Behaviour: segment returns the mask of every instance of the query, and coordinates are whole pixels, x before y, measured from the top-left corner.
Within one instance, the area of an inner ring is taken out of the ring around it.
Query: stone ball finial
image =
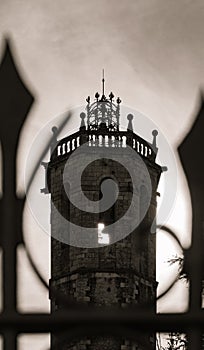
[[[158,134],[158,131],[157,130],[153,130],[152,132],[153,138],[152,145],[155,152],[157,151],[157,147],[156,138]]]
[[[80,113],[81,123],[80,128],[85,127],[85,122],[86,114],[83,112]]]
[[[54,148],[57,143],[58,128],[55,126],[53,126],[52,129],[51,128],[53,134],[51,144],[51,150]]]
[[[133,120],[134,116],[132,114],[128,114],[127,117],[128,120],[131,121]]]
[[[132,114],[128,114],[127,116],[128,122],[129,120],[127,130],[132,132],[133,131],[133,127],[132,122],[133,118],[134,118]]]
[[[54,135],[58,132],[58,128],[55,126],[53,126],[52,129],[52,131]]]
[[[87,115],[83,112],[80,113],[80,117],[83,121],[84,120],[86,116]]]
[[[156,129],[152,131],[152,134],[155,138],[158,134],[158,131]]]

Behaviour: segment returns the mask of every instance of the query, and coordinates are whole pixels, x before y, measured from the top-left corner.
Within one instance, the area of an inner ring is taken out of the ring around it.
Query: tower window
[[[103,200],[106,205],[110,200],[114,203],[111,208],[110,208],[105,211],[103,211],[100,206],[99,221],[99,223],[104,223],[104,228],[106,224],[107,225],[113,224],[115,221],[115,203],[117,199],[118,194],[117,192],[118,186],[113,178],[109,177],[107,177],[102,180],[100,184],[100,188],[103,186],[103,194],[100,189],[99,193],[99,199],[100,199],[104,196]]]
[[[108,233],[104,233],[103,231],[105,227],[106,226],[102,223],[98,223],[98,243],[101,244],[105,244],[105,245],[110,243],[110,238]]]

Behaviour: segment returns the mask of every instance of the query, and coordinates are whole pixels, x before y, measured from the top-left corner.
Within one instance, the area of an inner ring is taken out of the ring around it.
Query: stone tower
[[[155,267],[156,263],[155,248],[155,223],[157,187],[161,173],[161,168],[155,161],[157,152],[156,139],[157,131],[153,131],[153,142],[149,143],[133,132],[132,115],[127,116],[128,122],[127,131],[120,130],[120,97],[115,100],[112,92],[107,99],[104,93],[104,79],[102,97],[96,92],[94,103],[87,98],[86,114],[81,112],[81,125],[78,132],[56,142],[52,147],[52,155],[47,167],[47,181],[48,191],[51,195],[51,229],[52,233],[51,246],[51,269],[50,292],[52,313],[64,307],[63,301],[56,296],[58,292],[76,302],[88,305],[94,305],[104,308],[125,308],[132,305],[138,305],[149,304],[154,312],[156,305],[156,282]],[[106,350],[155,349],[155,343],[154,335],[144,334],[136,344],[124,339],[109,337],[95,337],[91,336],[58,346],[55,348],[74,350]],[[80,164],[93,153],[94,156],[82,173],[81,182],[81,189],[69,182],[64,174],[67,162],[69,161],[68,169],[72,169],[77,176]],[[69,199],[70,192],[73,187],[72,199],[76,198],[82,191],[86,198],[99,209],[94,212],[90,212],[90,208],[80,209]],[[108,194],[112,204],[108,209],[102,206],[102,200]],[[137,180],[135,185],[127,164],[131,164]],[[147,170],[151,186],[151,194],[148,188],[144,173],[145,169]],[[52,338],[52,347],[60,341],[60,335],[54,334]],[[129,161],[127,148],[137,157],[135,162]],[[121,223],[123,230],[110,226],[124,218]],[[126,218],[126,213],[133,202],[133,213]],[[76,157],[71,158],[83,144],[84,148]],[[137,225],[131,225],[136,217]],[[103,183],[106,187],[103,193]],[[148,193],[150,197],[148,203]],[[114,186],[113,181],[118,187]]]

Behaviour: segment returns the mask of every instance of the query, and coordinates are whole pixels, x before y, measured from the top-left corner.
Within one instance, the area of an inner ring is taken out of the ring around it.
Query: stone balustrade
[[[83,144],[86,143],[91,147],[120,147],[124,148],[128,146],[133,148],[138,154],[147,159],[154,162],[156,157],[157,149],[151,144],[132,132],[128,131],[109,131],[100,129],[98,130],[81,130],[58,141],[52,152],[52,161],[58,160],[66,157]]]

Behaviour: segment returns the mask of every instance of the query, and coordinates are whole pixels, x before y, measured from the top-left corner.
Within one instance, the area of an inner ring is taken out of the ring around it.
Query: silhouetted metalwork
[[[17,344],[16,340],[19,333],[37,333],[57,331],[66,333],[65,339],[86,334],[102,334],[106,332],[113,335],[120,334],[131,339],[137,339],[138,331],[147,330],[155,332],[184,332],[190,335],[189,340],[189,350],[202,349],[201,336],[204,326],[203,312],[201,308],[201,298],[203,274],[202,270],[203,264],[202,252],[203,244],[203,200],[204,196],[203,177],[202,135],[204,128],[204,105],[203,98],[198,116],[191,133],[184,141],[179,150],[190,188],[193,207],[193,242],[191,248],[184,252],[185,258],[184,265],[190,281],[190,300],[189,311],[183,314],[163,314],[153,315],[149,313],[148,306],[143,308],[134,308],[123,310],[116,310],[112,313],[92,308],[87,313],[87,308],[78,307],[74,305],[71,309],[68,301],[64,309],[53,315],[45,313],[25,314],[19,313],[17,309],[16,290],[16,248],[19,243],[24,244],[22,232],[22,215],[25,201],[25,197],[17,199],[16,192],[16,153],[20,132],[26,117],[33,103],[34,99],[23,83],[17,69],[11,53],[10,45],[7,40],[0,68],[0,103],[1,121],[0,134],[3,157],[3,195],[0,202],[1,224],[1,231],[0,240],[3,251],[3,311],[0,317],[0,327],[4,340],[4,349],[10,350],[17,349]],[[38,167],[52,142],[66,122],[69,115],[50,140],[41,154],[34,170],[29,186],[32,182]],[[29,255],[30,261],[36,273],[46,287],[48,285],[43,280]],[[110,107],[114,96],[110,94]],[[90,105],[90,97],[86,100]],[[117,99],[118,106],[121,101]],[[98,104],[96,100],[94,107]]]
[[[16,314],[16,250],[17,244],[22,242],[22,228],[21,224],[22,220],[22,214],[24,199],[20,199],[16,197],[16,152],[20,131],[30,108],[33,102],[33,98],[24,85],[15,66],[7,40],[3,58],[0,70],[0,95],[1,121],[0,134],[3,157],[3,196],[1,200],[1,206],[0,210],[1,216],[1,243],[3,250],[3,302],[4,308],[3,313],[5,318],[6,315]],[[5,349],[14,349],[16,332],[8,328],[4,336],[4,345]]]
[[[87,104],[87,108],[86,106],[87,114],[87,126],[88,130],[97,130],[100,125],[106,125],[109,131],[117,130],[119,131],[120,108],[121,99],[118,97],[115,104],[114,100],[114,96],[112,92],[110,92],[109,97],[108,99],[105,95],[105,85],[104,72],[103,70],[102,89],[102,94],[100,98],[100,93],[96,92],[95,97],[96,100],[92,103],[90,103],[91,100],[89,95],[87,99],[86,98]]]
[[[203,165],[204,158],[202,150],[203,150],[204,117],[204,99],[201,97],[200,109],[191,131],[186,137],[179,148],[179,152],[186,175],[191,196],[193,216],[192,229],[192,243],[190,249],[184,253],[184,267],[188,274],[190,284],[189,307],[189,313],[194,313],[201,318],[203,317],[203,312],[201,309],[201,303],[203,272],[203,252],[204,216],[204,163]],[[191,347],[195,349],[202,349],[202,335],[201,330],[197,330],[197,336],[190,336]]]

